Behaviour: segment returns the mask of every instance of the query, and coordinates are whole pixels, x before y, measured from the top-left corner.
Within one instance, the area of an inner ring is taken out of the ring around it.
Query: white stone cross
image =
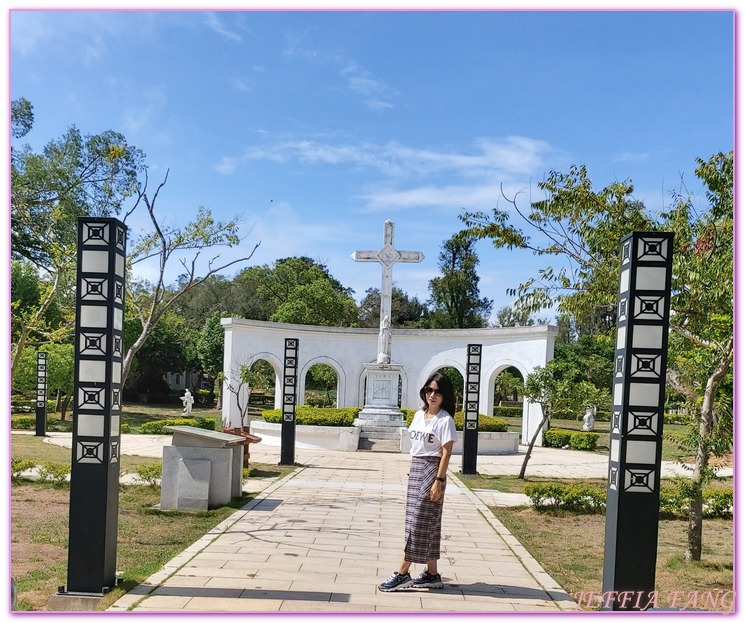
[[[384,224],[384,246],[378,251],[355,251],[351,256],[355,262],[379,262],[382,268],[381,307],[380,315],[381,325],[381,334],[390,330],[392,293],[392,268],[395,263],[420,263],[424,258],[423,253],[414,251],[398,251],[393,247],[394,231],[394,223],[390,220],[386,220]],[[381,339],[379,343],[378,363],[390,363],[390,339]]]

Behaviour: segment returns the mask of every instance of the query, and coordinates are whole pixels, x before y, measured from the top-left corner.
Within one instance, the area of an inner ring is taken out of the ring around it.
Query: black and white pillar
[[[103,594],[115,586],[119,480],[121,396],[126,249],[126,227],[115,218],[80,218],[78,231],[74,393],[73,412],[72,464],[70,494],[67,593]]]
[[[299,340],[295,338],[285,338],[282,415],[281,442],[281,450],[280,465],[293,465],[295,460],[295,414],[297,398],[297,384],[298,380],[297,369]]]
[[[35,436],[46,436],[47,414],[47,374],[48,370],[47,365],[47,352],[37,351],[37,386],[36,409]]]
[[[673,244],[673,233],[633,232],[621,240],[621,265],[617,317],[617,339],[614,370],[603,584],[603,593],[617,592],[615,598],[606,602],[606,610],[631,610],[644,608],[650,600],[645,596],[654,591],[657,550],[661,459]]]
[[[464,399],[464,418],[462,464],[462,475],[477,475],[478,435],[478,423],[482,344],[468,344],[467,349],[467,360]]]

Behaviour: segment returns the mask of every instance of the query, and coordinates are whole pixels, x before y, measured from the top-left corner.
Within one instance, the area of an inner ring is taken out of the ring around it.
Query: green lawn
[[[683,435],[687,430],[687,426],[683,425],[665,424],[662,451],[662,459],[674,461],[686,458],[692,458],[690,453],[680,449],[670,437]],[[594,432],[600,433],[595,453],[608,456],[609,452],[609,440],[610,422],[595,421]],[[550,427],[556,429],[575,431],[582,431],[583,420],[574,420],[552,419]],[[508,422],[508,431],[522,432],[522,418],[500,418]]]

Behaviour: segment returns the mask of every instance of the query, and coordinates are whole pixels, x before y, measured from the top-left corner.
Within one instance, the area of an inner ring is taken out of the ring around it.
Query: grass
[[[575,597],[578,592],[602,591],[605,521],[604,515],[577,515],[565,512],[536,511],[531,508],[500,508],[490,508],[494,514],[556,581],[569,593]],[[719,592],[733,591],[733,521],[729,519],[705,519],[703,530],[704,539],[702,561],[686,564],[683,559],[686,542],[687,520],[660,520],[655,589],[659,591],[658,607],[670,606],[669,597],[673,591],[684,591],[679,607],[684,605],[693,591],[698,591],[698,595],[711,591],[713,597]],[[707,610],[722,609],[719,601],[716,608],[708,605]],[[697,608],[704,606],[702,598],[697,600]]]
[[[34,460],[38,465],[46,461],[71,462],[71,449],[44,442],[44,438],[33,435],[24,435],[12,434],[11,439],[11,458],[26,458]],[[121,459],[121,473],[136,473],[137,465],[153,463],[158,460],[151,457],[145,457],[122,454]]]
[[[662,452],[662,460],[677,461],[694,458],[690,452],[682,450],[666,435],[663,439]],[[609,440],[610,422],[595,421],[594,431],[600,434],[596,449],[592,452],[607,456],[609,452]],[[551,422],[550,428],[572,431],[582,431],[583,420],[567,420],[554,418]],[[688,426],[664,424],[664,434],[683,435],[686,431]],[[508,424],[508,431],[522,432],[522,418],[508,418],[503,418]]]
[[[160,488],[141,485],[120,486],[117,568],[121,573],[121,582],[106,598],[99,608],[104,609],[160,568],[168,561],[253,498],[256,494],[246,494],[222,508],[196,513],[162,512],[152,508],[160,501]],[[11,572],[16,581],[19,595],[19,609],[42,610],[58,585],[66,583],[67,565],[67,536],[69,487],[34,483],[25,483],[12,486],[11,551]]]

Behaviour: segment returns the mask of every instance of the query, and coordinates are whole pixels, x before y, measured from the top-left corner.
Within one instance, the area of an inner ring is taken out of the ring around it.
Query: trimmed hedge
[[[11,429],[16,430],[30,430],[35,429],[36,423],[36,418],[27,416],[20,416],[18,417],[11,417]]]
[[[481,414],[478,414],[478,432],[506,432],[508,426],[506,421]],[[464,412],[460,411],[454,415],[456,430],[462,431],[464,426]]]
[[[478,428],[479,432],[506,432],[508,427],[507,423],[503,420],[480,414],[478,415]],[[462,431],[464,423],[464,411],[457,411],[454,416],[456,426],[456,430]],[[406,428],[410,426],[416,411],[417,410],[401,409],[402,414],[404,415]],[[501,409],[509,409],[505,407]]]
[[[705,489],[702,494],[703,512],[703,518],[726,518],[732,516],[733,504],[733,491],[729,489]],[[676,487],[665,487],[660,490],[660,516],[667,518],[687,518],[689,511],[689,499]]]
[[[606,491],[585,483],[568,484],[556,483],[532,483],[524,485],[524,493],[529,497],[536,510],[563,510],[581,513],[604,513],[606,501]],[[703,515],[707,518],[727,518],[732,516],[733,502],[733,491],[729,489],[706,489],[703,493]],[[677,487],[665,487],[660,490],[659,511],[661,518],[688,518],[689,500]]]
[[[171,434],[171,432],[164,429],[165,426],[191,426],[211,430],[215,430],[216,418],[181,418],[179,419],[170,419],[147,422],[139,426],[139,432],[142,434]]]
[[[570,448],[574,450],[584,450],[591,451],[596,448],[599,437],[599,433],[589,432],[576,432],[571,435],[570,442]]]
[[[586,450],[590,451],[596,448],[599,437],[599,433],[587,432],[574,432],[558,429],[550,429],[544,432],[543,439],[544,446],[548,447],[561,448],[568,446],[572,449],[577,450]]]
[[[549,429],[543,433],[543,444],[547,447],[562,448],[570,444],[572,432],[556,429]]]
[[[334,426],[345,427],[352,426],[354,421],[361,409],[359,408],[345,408],[341,409],[331,408],[321,408],[302,405],[296,408],[296,424],[301,425],[328,426]],[[262,416],[265,421],[272,423],[281,423],[282,410],[277,409],[262,411]]]
[[[603,490],[584,483],[569,484],[553,483],[536,483],[524,485],[524,493],[530,498],[533,505],[537,510],[559,509],[582,513],[602,513],[605,507],[606,499],[606,494]]]
[[[523,410],[522,407],[515,407],[495,406],[493,409],[493,417],[500,417],[504,418],[508,417],[513,418],[521,418],[523,414]]]

